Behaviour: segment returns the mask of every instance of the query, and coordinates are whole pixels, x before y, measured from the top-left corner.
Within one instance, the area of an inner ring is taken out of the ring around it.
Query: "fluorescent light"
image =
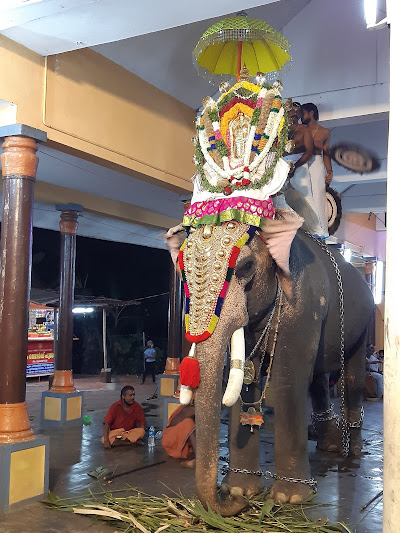
[[[375,304],[378,305],[380,304],[382,300],[383,288],[383,262],[379,260],[376,263],[375,277],[374,300]]]
[[[77,308],[73,308],[72,312],[75,314],[81,314],[90,313],[94,311],[94,308],[90,307],[75,307]]]
[[[350,248],[345,248],[343,255],[345,260],[350,263],[351,261],[352,256],[352,252]]]
[[[377,7],[377,0],[364,0],[364,9],[365,19],[367,26],[371,26],[375,25],[376,21]]]

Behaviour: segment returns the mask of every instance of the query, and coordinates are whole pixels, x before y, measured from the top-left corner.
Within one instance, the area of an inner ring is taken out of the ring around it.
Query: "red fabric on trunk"
[[[198,360],[192,357],[185,357],[182,361],[180,365],[180,375],[181,385],[188,386],[193,389],[198,388],[200,381],[200,375],[199,364]]]

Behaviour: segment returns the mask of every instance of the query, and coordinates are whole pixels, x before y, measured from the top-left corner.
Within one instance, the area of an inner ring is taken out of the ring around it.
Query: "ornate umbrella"
[[[251,76],[255,76],[260,72],[264,74],[270,79],[275,79],[284,65],[290,64],[290,43],[284,38],[282,34],[262,20],[249,18],[243,13],[232,17],[228,17],[211,26],[201,37],[193,52],[193,62],[199,74],[206,77],[219,76],[223,79],[234,76],[238,79],[241,67],[245,64]]]

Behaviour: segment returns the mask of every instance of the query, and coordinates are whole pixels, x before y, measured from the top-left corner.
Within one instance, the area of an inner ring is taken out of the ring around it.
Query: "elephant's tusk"
[[[193,396],[193,392],[191,388],[187,386],[183,385],[181,385],[180,390],[180,404],[187,405],[191,402]]]
[[[240,394],[243,384],[245,353],[245,346],[244,329],[240,328],[234,332],[231,339],[231,361],[230,372],[227,386],[222,402],[225,406],[230,407],[236,403]]]

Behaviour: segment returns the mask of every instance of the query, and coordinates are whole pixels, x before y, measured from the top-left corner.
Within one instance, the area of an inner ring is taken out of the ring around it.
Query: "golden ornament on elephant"
[[[246,359],[244,363],[244,374],[243,383],[247,385],[251,384],[254,380],[255,376],[255,370],[253,362],[249,359]]]

